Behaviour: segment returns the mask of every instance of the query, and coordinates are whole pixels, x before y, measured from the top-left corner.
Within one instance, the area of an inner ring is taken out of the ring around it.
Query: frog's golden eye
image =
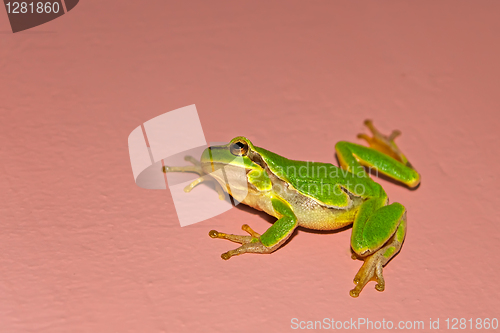
[[[240,140],[235,142],[230,145],[230,151],[233,155],[238,156],[244,156],[247,154],[248,150],[248,144],[244,141],[243,141]]]

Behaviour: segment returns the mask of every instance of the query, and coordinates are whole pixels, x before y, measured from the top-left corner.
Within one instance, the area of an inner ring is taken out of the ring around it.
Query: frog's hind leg
[[[372,120],[366,119],[364,123],[372,134],[372,138],[363,133],[358,135],[358,139],[359,138],[366,140],[370,147],[385,154],[410,167],[411,165],[407,159],[401,151],[397,146],[394,139],[402,134],[399,130],[393,130],[389,136],[382,134],[373,124]]]
[[[399,252],[406,233],[406,210],[401,204],[395,203],[385,206],[386,198],[374,198],[368,200],[362,205],[354,223],[353,228],[351,242],[351,246],[357,258],[363,259],[364,263],[354,278],[355,288],[350,291],[351,297],[357,297],[367,283],[373,279],[377,282],[375,288],[379,291],[385,290],[385,282],[383,276],[383,266],[394,256]]]
[[[388,177],[401,182],[412,188],[416,187],[420,182],[420,176],[395,144],[394,139],[401,133],[398,131],[394,131],[388,136],[383,135],[375,128],[370,120],[364,122],[373,134],[373,138],[363,133],[357,136],[363,138],[369,143],[370,147],[366,147],[361,145],[343,141],[339,142],[335,146],[341,167],[354,173],[363,172],[365,167],[381,173]]]
[[[406,233],[406,214],[404,214],[396,232],[386,244],[386,245],[376,252],[365,259],[364,263],[354,278],[355,288],[350,291],[350,295],[353,297],[357,297],[364,287],[369,281],[374,280],[377,282],[375,289],[379,291],[384,291],[385,287],[385,281],[383,277],[383,268],[391,258],[395,256],[399,252]]]

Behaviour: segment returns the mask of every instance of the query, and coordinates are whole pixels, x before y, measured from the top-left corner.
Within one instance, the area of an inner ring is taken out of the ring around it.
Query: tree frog
[[[418,187],[421,177],[393,141],[401,133],[395,130],[388,136],[381,134],[369,119],[364,122],[373,136],[359,133],[358,137],[367,141],[369,147],[344,141],[338,142],[335,147],[340,167],[325,163],[291,160],[254,145],[245,137],[236,137],[225,145],[208,147],[202,154],[200,161],[187,155],[186,160],[192,162],[192,166],[177,167],[163,166],[163,172],[194,172],[201,176],[184,189],[187,193],[202,181],[216,180],[220,196],[225,191],[238,201],[277,218],[275,222],[261,235],[245,224],[241,228],[250,235],[227,234],[213,230],[209,232],[209,237],[225,239],[242,245],[237,248],[224,253],[220,256],[226,260],[234,256],[249,253],[269,254],[282,246],[298,226],[318,230],[335,230],[352,224],[351,240],[352,258],[365,261],[354,278],[355,287],[350,292],[350,296],[357,297],[368,282],[376,280],[375,290],[384,291],[383,266],[399,252],[405,237],[407,221],[405,207],[399,203],[390,203],[385,190],[369,176],[374,173],[380,173],[411,188]],[[224,172],[213,172],[223,168]]]

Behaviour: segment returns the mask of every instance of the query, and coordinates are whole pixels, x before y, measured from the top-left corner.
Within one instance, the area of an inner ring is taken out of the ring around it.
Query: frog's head
[[[203,153],[200,160],[202,168],[205,173],[209,174],[214,178],[233,196],[238,194],[234,192],[245,192],[245,196],[248,189],[248,179],[247,174],[263,173],[264,169],[258,164],[259,156],[251,142],[247,138],[239,136],[233,139],[226,145],[212,146],[206,149]]]

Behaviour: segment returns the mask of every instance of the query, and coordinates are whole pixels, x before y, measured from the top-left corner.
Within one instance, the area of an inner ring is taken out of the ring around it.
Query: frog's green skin
[[[251,235],[243,236],[221,233],[213,230],[208,234],[214,238],[223,238],[243,245],[222,255],[223,260],[244,253],[271,253],[280,247],[290,236],[297,226],[320,230],[334,230],[353,223],[351,242],[353,257],[363,259],[364,263],[354,279],[356,286],[349,294],[356,298],[368,281],[377,280],[375,288],[382,292],[385,286],[381,268],[400,250],[406,231],[406,209],[399,203],[389,204],[387,195],[381,186],[370,178],[364,168],[368,168],[375,172],[379,172],[412,188],[419,184],[421,178],[395,144],[393,139],[400,133],[396,130],[388,137],[378,132],[370,121],[364,122],[372,132],[373,138],[363,134],[358,136],[368,141],[370,148],[347,142],[338,142],[335,147],[341,168],[326,163],[308,162],[290,160],[254,145],[244,137],[236,137],[227,145],[210,147],[204,151],[199,163],[188,157],[195,165],[190,167],[165,167],[164,172],[195,172],[203,176],[185,189],[189,192],[196,184],[209,179],[215,179],[221,187],[239,201],[279,219],[261,235],[252,230],[247,224],[241,228]]]

